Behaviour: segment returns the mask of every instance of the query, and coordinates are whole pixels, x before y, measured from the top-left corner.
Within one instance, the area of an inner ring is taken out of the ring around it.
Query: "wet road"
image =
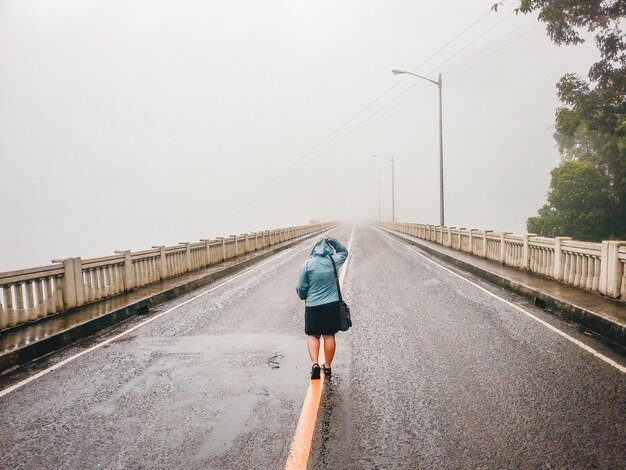
[[[623,468],[626,451],[626,390],[624,374],[524,315],[416,254],[413,250],[372,229],[360,231],[353,250],[345,289],[357,326],[342,338],[333,384],[327,388],[310,467],[318,469],[485,468]],[[488,286],[489,290],[523,306],[526,302],[500,289]],[[552,317],[527,305],[533,313],[562,328],[569,328]],[[599,343],[586,342],[610,355]]]
[[[626,454],[626,385],[623,373],[511,307],[422,258],[411,249],[371,228],[357,227],[343,293],[352,307],[355,328],[339,336],[333,379],[326,384],[309,466],[316,469],[443,468],[621,468]],[[150,315],[169,312],[129,334],[84,355],[0,398],[0,468],[284,468],[308,383],[308,364],[303,331],[303,306],[294,293],[297,270],[314,241],[283,252],[249,271],[162,305]],[[80,344],[2,379],[2,389],[147,319],[139,317]],[[475,281],[569,333],[622,364],[626,362],[602,345],[503,290]],[[352,227],[346,225],[332,233],[347,244]],[[181,307],[168,311],[202,292],[207,293]]]

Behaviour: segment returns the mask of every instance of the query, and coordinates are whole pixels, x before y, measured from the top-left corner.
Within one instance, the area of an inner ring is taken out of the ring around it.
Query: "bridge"
[[[624,468],[626,435],[626,392],[624,243],[588,244],[571,240],[383,221],[374,225],[318,224],[240,235],[88,260],[69,258],[44,267],[0,274],[0,366],[1,468],[313,468],[317,469],[422,468]],[[297,270],[319,236],[329,234],[349,246],[350,255],[342,271],[343,292],[353,312],[354,328],[338,335],[332,379],[310,382],[302,304],[294,292]]]

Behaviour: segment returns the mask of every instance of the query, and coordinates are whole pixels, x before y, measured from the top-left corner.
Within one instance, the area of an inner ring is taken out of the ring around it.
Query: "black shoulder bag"
[[[350,309],[347,304],[343,301],[339,281],[336,266],[334,260],[331,255],[329,255],[334,271],[335,279],[339,297],[340,321],[340,331],[347,331],[352,325],[351,317],[350,313]]]

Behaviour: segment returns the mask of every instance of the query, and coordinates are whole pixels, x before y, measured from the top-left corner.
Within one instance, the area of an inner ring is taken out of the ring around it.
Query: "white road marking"
[[[294,252],[294,250],[289,250],[279,255],[271,257],[270,259],[259,264],[197,295],[179,304],[149,318],[143,322],[138,324],[119,334],[103,341],[62,361],[19,382],[0,391],[0,398],[33,381],[44,376],[53,371],[60,368],[84,355],[102,347],[144,326],[161,317],[206,295],[265,265],[286,255]],[[303,245],[310,241],[310,238],[300,243]],[[297,244],[294,248],[300,248]],[[329,232],[327,230],[323,235]]]
[[[527,316],[573,343],[622,372],[626,374],[626,368],[610,358],[602,354],[591,347],[576,339],[524,309],[502,298],[479,285],[427,257],[410,246],[393,237],[377,228],[380,233],[404,246],[431,263],[439,267],[481,290],[491,296],[501,301],[511,307],[523,313]]]

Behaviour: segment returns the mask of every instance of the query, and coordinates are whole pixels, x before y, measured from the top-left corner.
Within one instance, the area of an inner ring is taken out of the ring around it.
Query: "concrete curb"
[[[247,268],[275,254],[316,236],[335,227],[331,227],[291,241],[285,242],[265,252],[220,270],[161,291],[130,302],[122,307],[116,308],[97,317],[75,325],[37,341],[16,349],[0,353],[0,372],[23,364],[69,345],[138,314],[145,314],[152,307],[190,292],[220,279]],[[22,328],[27,328],[30,324],[25,324]],[[62,314],[73,313],[69,311]]]
[[[426,252],[453,265],[478,276],[492,283],[505,288],[532,300],[543,309],[577,324],[607,340],[622,351],[626,351],[626,326],[604,317],[599,313],[554,297],[551,295],[510,279],[502,277],[492,272],[440,252],[418,242],[414,239],[382,227],[376,226],[392,236],[417,247]]]

